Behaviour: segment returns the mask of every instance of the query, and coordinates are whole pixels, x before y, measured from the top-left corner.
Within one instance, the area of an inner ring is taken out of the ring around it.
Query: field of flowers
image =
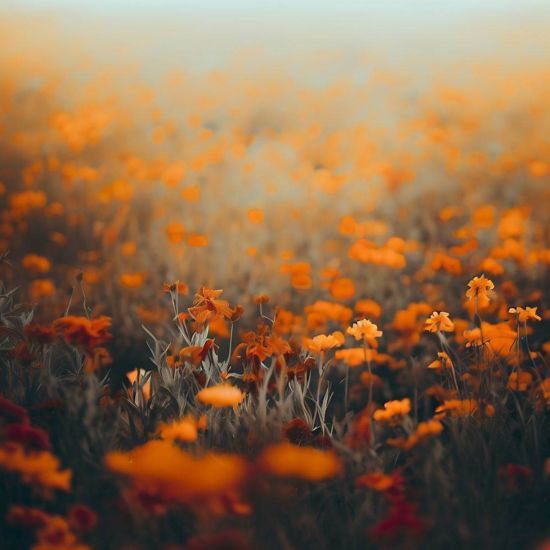
[[[491,60],[434,67],[429,79],[364,60],[353,77],[328,56],[294,71],[241,59],[213,71],[174,69],[143,75],[130,60],[108,63],[76,49],[24,47],[22,31],[5,22],[0,28],[10,45],[0,52],[0,546],[8,550],[148,550],[438,548],[550,548],[550,227],[550,72],[542,59],[525,64]]]

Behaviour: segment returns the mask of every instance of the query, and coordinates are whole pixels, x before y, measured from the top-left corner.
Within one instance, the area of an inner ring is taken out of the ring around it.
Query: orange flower
[[[519,307],[512,307],[507,311],[511,314],[516,315],[519,322],[525,323],[529,320],[536,321],[541,321],[542,319],[537,313],[537,307],[528,307],[524,308],[517,306]]]
[[[484,307],[489,304],[490,298],[489,293],[495,288],[494,283],[483,275],[473,278],[468,284],[469,288],[466,293],[466,297],[470,300],[477,299],[479,306]]]
[[[197,422],[192,416],[186,416],[174,422],[163,424],[159,427],[159,433],[162,439],[173,441],[175,440],[183,442],[193,442],[197,440],[198,435]]]
[[[196,394],[196,399],[205,404],[211,405],[216,408],[220,408],[232,406],[235,406],[243,400],[244,394],[237,388],[228,384],[219,384],[219,385],[208,387],[201,390]]]
[[[307,338],[304,339],[304,344],[306,348],[316,354],[326,351],[335,347],[340,347],[344,342],[344,336],[341,332],[337,331],[329,335],[320,334],[316,336],[311,339]]]
[[[258,208],[250,208],[247,212],[247,216],[250,222],[254,224],[259,224],[263,221],[264,217],[264,215],[262,210]]]
[[[333,298],[340,300],[349,300],[354,296],[355,292],[355,286],[352,279],[346,278],[336,278],[330,285],[330,292]]]
[[[111,325],[111,318],[106,316],[101,316],[96,319],[89,319],[85,317],[71,316],[67,316],[58,319],[53,322],[52,327],[57,334],[63,336],[67,342],[74,345],[81,346],[89,353],[95,348],[100,346],[112,338],[108,330]]]
[[[50,270],[51,266],[50,261],[46,258],[42,256],[35,254],[28,254],[23,258],[22,263],[23,267],[33,272],[42,274],[46,273]]]
[[[381,471],[377,470],[360,476],[355,483],[357,487],[365,487],[380,492],[385,492],[397,488],[402,490],[403,480],[400,474],[395,474],[389,475],[385,474]]]
[[[454,324],[449,317],[449,312],[436,312],[434,311],[431,315],[426,321],[425,326],[425,330],[431,332],[452,332],[454,329]]]
[[[388,445],[400,448],[408,451],[421,442],[429,438],[438,436],[443,430],[443,426],[439,420],[433,419],[431,420],[419,423],[415,431],[406,438],[391,438],[387,440]]]
[[[209,242],[208,237],[202,234],[198,234],[194,233],[196,234],[191,234],[189,235],[187,240],[187,244],[192,247],[204,247],[208,246]]]
[[[463,335],[466,340],[466,347],[478,346],[482,345],[481,335],[481,331],[478,327],[473,329],[463,331]]]
[[[171,284],[167,283],[163,283],[163,290],[165,293],[176,292],[181,295],[185,295],[188,294],[188,287],[185,283],[180,281],[176,281],[176,282]]]
[[[357,313],[377,319],[381,316],[382,310],[381,306],[375,301],[370,299],[364,299],[362,300],[358,300],[355,305],[355,310]]]
[[[136,490],[147,496],[169,503],[180,503],[204,509],[205,505],[220,510],[218,503],[227,495],[237,490],[246,479],[247,465],[242,458],[227,454],[209,453],[197,458],[175,446],[169,441],[152,440],[127,453],[121,452],[110,452],[105,459],[106,466],[113,472],[129,478],[133,483]]]
[[[224,290],[215,290],[202,286],[196,294],[192,307],[188,308],[190,315],[199,323],[205,323],[215,318],[223,317],[230,318],[233,313],[227,301],[218,299]]]
[[[23,483],[30,485],[35,485],[48,491],[54,489],[66,491],[70,490],[71,471],[59,469],[59,461],[50,451],[27,451],[20,444],[11,442],[3,445],[0,449],[0,469],[11,472],[18,473]]]
[[[508,379],[508,388],[513,391],[526,392],[533,380],[533,376],[529,372],[525,371],[519,371],[517,372],[512,372]]]
[[[175,244],[180,243],[183,239],[185,232],[185,228],[183,224],[177,221],[173,221],[168,224],[165,229],[165,233],[167,238],[170,243]]]
[[[140,272],[134,272],[132,273],[122,273],[119,279],[121,284],[125,287],[131,289],[138,289],[144,285],[145,279],[145,274]]]
[[[202,346],[188,346],[181,349],[179,356],[182,361],[186,361],[196,366],[200,365],[207,355],[209,350],[212,349],[217,350],[217,346],[215,343],[214,339],[207,339]]]
[[[445,414],[455,417],[471,416],[475,413],[481,410],[478,401],[474,399],[467,399],[463,400],[455,399],[445,400],[444,403],[436,408],[436,413]],[[494,407],[491,405],[486,405],[484,410],[485,416],[492,416],[494,413]]]
[[[284,478],[296,478],[314,482],[330,478],[338,475],[341,469],[341,464],[339,459],[333,451],[323,451],[309,447],[302,447],[287,443],[281,443],[267,448],[259,455],[258,464],[262,470],[274,476]]]
[[[56,288],[54,282],[50,279],[35,279],[30,283],[29,288],[29,295],[33,300],[37,300],[48,297],[52,296],[56,293]]]
[[[393,426],[400,424],[406,415],[408,415],[411,409],[411,405],[409,397],[404,399],[386,402],[384,405],[384,409],[380,409],[374,412],[373,416],[374,420],[387,423]]]
[[[431,369],[435,369],[439,370],[444,367],[453,369],[453,364],[450,358],[447,353],[443,352],[437,352],[438,359],[434,360],[433,362],[429,364],[427,368]]]
[[[375,339],[382,336],[383,332],[378,330],[378,326],[367,319],[362,319],[353,324],[351,327],[348,327],[346,332],[351,335],[357,340],[362,340],[366,341]]]

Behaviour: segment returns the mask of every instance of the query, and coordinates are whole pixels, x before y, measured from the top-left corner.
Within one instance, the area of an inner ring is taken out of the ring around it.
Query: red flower
[[[91,353],[93,349],[100,346],[112,338],[108,330],[111,324],[111,318],[106,316],[102,316],[96,319],[89,319],[85,317],[70,316],[57,319],[52,325],[56,334],[63,336],[67,342],[74,345],[83,347],[86,352]]]

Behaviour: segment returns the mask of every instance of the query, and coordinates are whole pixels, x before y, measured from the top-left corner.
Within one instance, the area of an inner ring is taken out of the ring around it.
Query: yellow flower
[[[436,312],[434,311],[431,315],[426,321],[425,326],[425,330],[431,332],[452,332],[454,329],[454,324],[451,320],[448,312]]]

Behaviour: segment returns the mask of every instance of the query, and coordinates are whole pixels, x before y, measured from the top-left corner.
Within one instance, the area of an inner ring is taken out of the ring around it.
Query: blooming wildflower
[[[129,478],[138,489],[146,489],[148,494],[168,503],[172,502],[202,507],[206,505],[211,506],[225,495],[238,489],[246,478],[247,466],[242,457],[218,453],[209,453],[197,458],[175,446],[169,441],[152,440],[126,453],[115,451],[107,454],[104,462],[113,473]]]
[[[381,316],[382,312],[382,308],[379,303],[373,300],[369,299],[365,299],[359,300],[355,303],[355,311],[359,314],[377,319]]]
[[[365,358],[370,361],[372,361],[377,350],[369,349],[366,350],[366,357],[365,354],[365,349],[362,347],[359,348],[352,348],[344,349],[336,351],[335,355],[335,359],[344,361],[348,366],[352,367],[356,367],[361,365],[365,362]]]
[[[452,332],[454,329],[454,324],[451,320],[448,312],[436,312],[434,311],[429,318],[425,321],[425,330],[431,332]]]
[[[337,331],[333,333],[328,335],[321,334],[316,336],[311,339],[305,339],[304,344],[306,348],[314,353],[318,354],[322,352],[326,351],[335,347],[340,347],[344,342],[344,336],[341,332]]]
[[[191,346],[187,346],[181,349],[179,353],[179,357],[181,361],[188,362],[195,366],[199,366],[206,357],[211,349],[217,351],[218,347],[213,339],[207,339],[202,346],[196,345]],[[179,365],[174,364],[175,367]]]
[[[50,261],[45,257],[34,254],[29,254],[24,257],[21,263],[27,269],[33,272],[38,273],[44,274],[50,271],[51,265]]]
[[[480,307],[484,307],[489,304],[490,298],[489,293],[495,288],[493,282],[482,274],[481,276],[477,276],[470,280],[468,284],[468,289],[465,296],[470,300],[476,299]]]
[[[189,314],[199,323],[204,323],[218,317],[223,317],[230,318],[232,311],[227,301],[218,298],[222,294],[223,290],[214,290],[203,286],[199,290],[196,294],[192,307],[188,308]]]
[[[438,436],[443,430],[443,426],[439,420],[434,419],[419,423],[415,431],[406,438],[391,438],[386,441],[388,445],[404,449],[405,450],[409,450],[421,442],[429,438]]]
[[[388,475],[378,470],[362,475],[356,479],[355,484],[358,487],[366,487],[373,490],[384,493],[388,492],[395,493],[401,493],[404,488],[404,481],[403,477],[399,471],[395,471]]]
[[[336,476],[341,471],[341,462],[335,453],[331,451],[324,451],[308,447],[301,447],[287,443],[281,443],[267,448],[259,455],[258,462],[260,468],[273,476],[287,478],[297,478],[309,481],[319,481]]]
[[[119,278],[121,285],[127,288],[132,289],[138,289],[142,287],[145,282],[145,274],[140,272],[122,273]]]
[[[508,388],[513,391],[526,392],[533,380],[532,374],[526,371],[516,371],[511,373],[508,379]]]
[[[411,409],[411,403],[409,398],[404,398],[406,399],[386,402],[383,409],[375,411],[373,416],[374,420],[387,423],[391,425],[397,425],[401,423],[405,416],[409,414]]]
[[[473,329],[463,331],[463,335],[466,340],[466,347],[470,347],[475,346],[477,347],[482,345],[481,331],[478,327]]]
[[[175,440],[185,442],[192,442],[197,440],[198,433],[196,420],[192,416],[187,416],[176,421],[161,425],[159,429],[159,433],[162,439],[171,440],[171,441]]]
[[[236,387],[226,384],[222,384],[214,386],[208,387],[201,390],[197,393],[196,398],[201,402],[208,405],[211,405],[216,408],[235,406],[243,400],[244,394]]]
[[[525,323],[530,320],[535,321],[541,321],[542,319],[537,313],[537,307],[530,307],[528,306],[524,308],[517,306],[519,307],[513,307],[509,308],[508,312],[513,315],[517,316],[518,322]]]
[[[355,286],[352,279],[346,278],[336,278],[330,285],[330,292],[333,298],[337,300],[343,300],[343,301],[351,299],[355,293]]]
[[[382,331],[379,331],[377,325],[373,323],[367,319],[363,319],[356,322],[350,327],[348,327],[346,332],[351,335],[357,340],[362,340],[366,341],[381,337],[383,333]]]
[[[54,282],[50,279],[35,279],[30,283],[29,288],[29,296],[34,300],[38,300],[49,297],[55,295],[56,289]]]
[[[440,370],[442,368],[448,368],[453,369],[453,364],[450,358],[446,352],[438,352],[438,358],[429,364],[427,368],[432,369]]]
[[[111,318],[106,316],[101,316],[96,319],[89,319],[85,317],[67,316],[55,320],[52,325],[53,330],[59,335],[63,336],[67,342],[74,345],[81,346],[88,352],[108,341],[112,337],[108,330],[111,325]]]
[[[0,447],[0,469],[12,472],[18,473],[23,483],[30,485],[35,485],[47,490],[56,489],[66,491],[70,490],[71,471],[59,469],[60,464],[58,459],[49,451],[29,451],[25,449],[18,443],[9,442]]]
[[[453,417],[460,417],[471,416],[477,412],[482,412],[487,416],[492,416],[494,413],[494,407],[491,405],[487,405],[481,410],[479,402],[475,399],[466,399],[462,400],[458,399],[452,399],[450,400],[445,400],[444,403],[436,408],[436,413],[440,413],[447,414]]]
[[[177,294],[184,295],[188,294],[188,287],[185,283],[180,281],[177,281],[171,284],[167,282],[163,283],[163,292],[168,293],[173,292],[177,292]]]
[[[171,222],[166,226],[165,231],[166,236],[169,242],[173,244],[177,244],[182,241],[185,233],[185,228],[183,224],[179,222],[175,221]]]

